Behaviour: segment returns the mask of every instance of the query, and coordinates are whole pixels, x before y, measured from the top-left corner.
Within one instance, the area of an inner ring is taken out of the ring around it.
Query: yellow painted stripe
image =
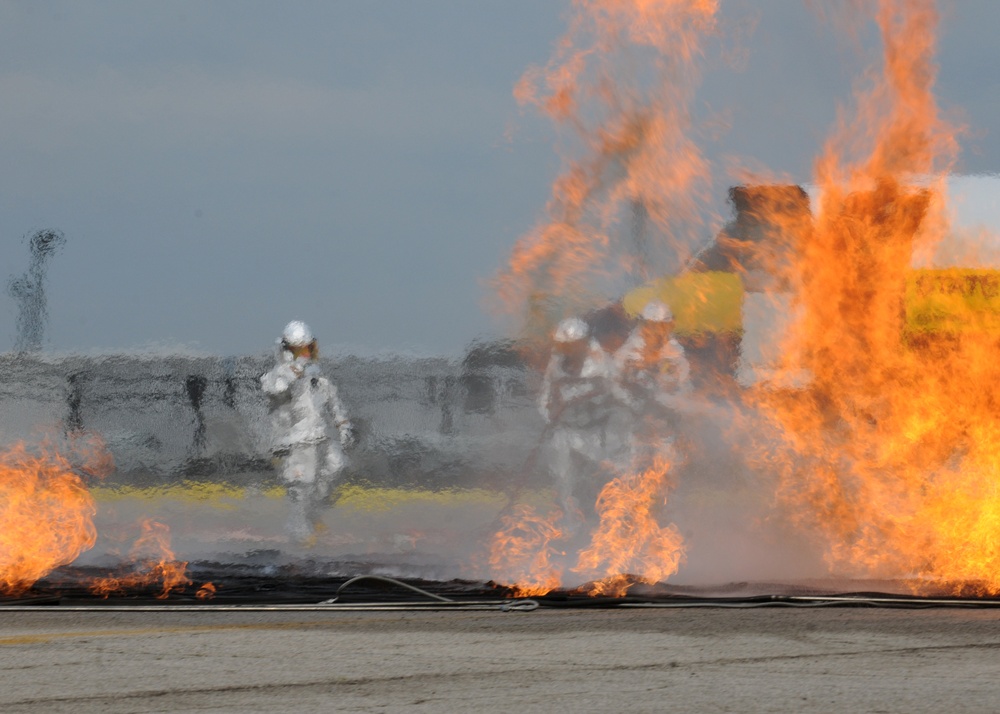
[[[112,503],[124,501],[161,501],[166,500],[205,505],[224,510],[237,509],[242,500],[253,497],[263,497],[269,499],[284,499],[285,488],[277,484],[264,490],[210,482],[184,481],[179,483],[161,486],[139,487],[126,485],[93,487],[90,492],[98,503]],[[485,489],[452,489],[440,490],[367,487],[358,485],[346,485],[337,490],[337,507],[367,512],[385,511],[408,505],[432,505],[456,507],[476,505],[500,507],[507,502],[507,494]],[[524,493],[524,497],[538,499],[539,495]]]
[[[156,500],[167,499],[192,503],[201,502],[224,508],[234,506],[233,502],[242,500],[252,495],[259,495],[268,498],[283,498],[286,490],[279,486],[273,486],[263,490],[220,483],[196,481],[183,481],[176,484],[140,487],[130,485],[96,486],[89,489],[96,501],[106,503],[129,500]]]
[[[369,488],[351,485],[343,487],[338,491],[337,506],[362,511],[385,511],[405,505],[418,504],[450,506],[464,506],[479,505],[499,507],[506,503],[507,498],[504,494],[482,489],[453,489],[438,491],[377,488]]]

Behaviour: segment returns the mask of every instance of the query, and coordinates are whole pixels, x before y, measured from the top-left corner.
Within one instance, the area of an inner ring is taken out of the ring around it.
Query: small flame
[[[213,583],[209,582],[203,584],[196,593],[196,598],[200,600],[208,600],[213,599],[217,590],[216,586]]]
[[[617,574],[588,583],[579,590],[584,593],[593,597],[613,597],[617,598],[624,597],[630,588],[638,582],[627,574]]]
[[[122,594],[134,589],[145,588],[158,583],[162,583],[162,590],[156,597],[160,599],[166,599],[172,590],[179,589],[191,584],[191,580],[186,575],[187,561],[177,561],[170,547],[170,530],[166,525],[149,519],[145,519],[141,522],[142,532],[128,555],[135,571],[118,577],[97,578],[92,581],[90,592],[105,597],[116,594]]]
[[[490,564],[494,577],[504,582],[512,583],[516,596],[543,595],[558,587],[561,582],[561,568],[552,562],[552,557],[558,553],[551,544],[564,536],[558,526],[563,514],[560,509],[554,509],[545,517],[540,516],[532,506],[520,503],[512,512],[501,519],[502,529],[496,533],[491,545]]]
[[[624,578],[623,574],[633,574],[639,581],[657,583],[676,573],[684,557],[683,538],[674,525],[661,526],[654,511],[657,504],[664,503],[671,463],[665,458],[657,456],[652,467],[642,473],[615,478],[605,485],[597,499],[596,509],[600,522],[592,536],[590,546],[581,552],[574,572],[604,577],[591,587],[592,594],[622,596],[635,581]]]

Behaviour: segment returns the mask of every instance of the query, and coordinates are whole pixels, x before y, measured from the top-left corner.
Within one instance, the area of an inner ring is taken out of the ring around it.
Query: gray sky
[[[289,318],[306,319],[328,350],[457,353],[471,340],[501,329],[489,314],[487,281],[506,259],[514,242],[540,218],[560,162],[547,121],[519,110],[510,91],[528,65],[544,63],[564,28],[568,1],[328,0],[287,2],[138,0],[116,2],[9,0],[0,3],[0,247],[0,278],[23,272],[29,259],[23,237],[43,227],[64,231],[68,242],[49,270],[49,348],[60,351],[131,348],[148,344],[187,345],[221,355],[265,350]],[[732,128],[702,149],[716,164],[720,205],[733,158],[808,181],[810,165],[863,62],[849,43],[839,43],[800,0],[721,0],[726,30],[756,25],[742,43],[746,59],[738,69],[714,61],[706,73],[698,111],[728,114]],[[945,110],[958,111],[970,127],[959,169],[970,174],[1000,168],[1000,143],[994,130],[1000,104],[995,28],[1000,26],[1000,4],[987,0],[944,2],[938,95]],[[13,347],[17,306],[4,292],[0,297],[0,352]]]

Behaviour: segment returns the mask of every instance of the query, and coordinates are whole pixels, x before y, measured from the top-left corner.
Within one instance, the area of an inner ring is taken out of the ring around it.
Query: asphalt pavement
[[[757,609],[545,608],[529,612],[473,611],[293,611],[217,612],[74,611],[57,608],[0,612],[0,712],[269,712],[328,711],[373,712],[994,712],[1000,707],[1000,609],[903,609],[826,607]]]

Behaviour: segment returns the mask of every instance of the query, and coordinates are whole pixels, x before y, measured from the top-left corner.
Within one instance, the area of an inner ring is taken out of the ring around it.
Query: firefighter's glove
[[[343,423],[338,426],[340,435],[340,440],[341,444],[345,449],[349,449],[355,447],[358,441],[356,431],[352,423],[348,421]]]

